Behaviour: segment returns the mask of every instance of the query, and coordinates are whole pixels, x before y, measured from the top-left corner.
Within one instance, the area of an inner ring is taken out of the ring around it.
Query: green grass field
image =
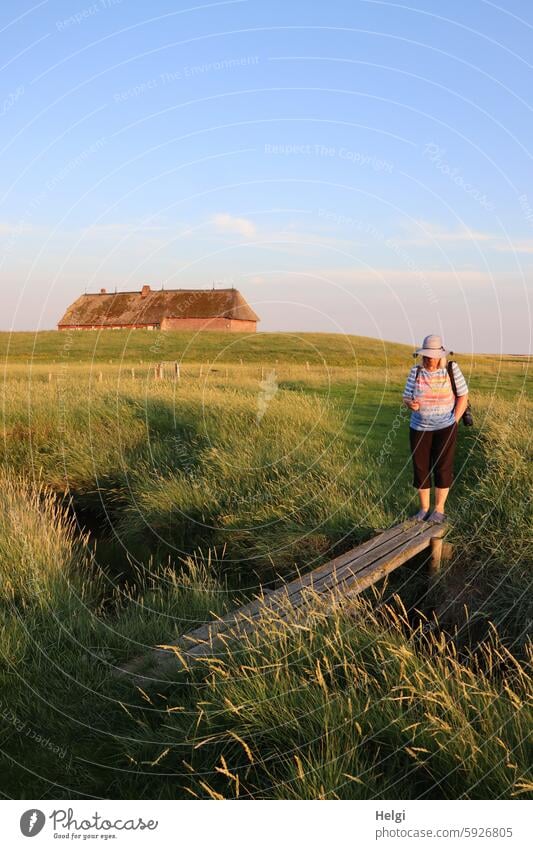
[[[424,563],[419,559],[395,572],[388,583],[327,618],[313,612],[305,628],[288,628],[274,620],[223,657],[191,669],[176,660],[175,675],[147,694],[113,674],[115,668],[150,645],[165,642],[284,578],[315,566],[409,514],[415,508],[407,443],[408,419],[401,407],[400,395],[412,359],[409,347],[370,339],[319,334],[258,334],[250,337],[111,331],[104,333],[0,334],[3,365],[0,500],[2,792],[14,798],[219,798],[522,798],[533,795],[531,768],[531,576],[533,548],[530,361],[519,357],[457,356],[470,384],[476,427],[461,428],[456,483],[449,500],[455,556],[435,586],[428,588]],[[180,380],[170,364],[158,380],[153,367],[161,361],[180,362]]]

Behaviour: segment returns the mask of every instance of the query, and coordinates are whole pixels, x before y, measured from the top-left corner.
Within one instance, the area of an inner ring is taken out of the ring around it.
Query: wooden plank
[[[382,558],[363,570],[354,572],[351,576],[346,575],[342,584],[335,588],[336,592],[348,593],[352,596],[357,595],[369,586],[381,579],[417,554],[427,549],[435,535],[443,536],[444,530],[429,529],[425,533],[419,536],[414,540],[403,545],[395,551],[392,557],[387,556]]]
[[[376,575],[372,583],[380,579],[378,575],[382,577],[428,547],[437,534],[440,536],[445,532],[432,527],[403,540],[391,550],[383,551],[376,559],[370,558],[371,552],[367,553],[366,558],[357,559],[351,564],[347,565],[334,576],[325,576],[318,586],[308,584],[299,588],[296,596],[288,593],[290,585],[275,593],[276,599],[270,597],[260,605],[259,611],[260,615],[270,612],[281,613],[289,612],[304,603],[310,594],[322,595],[337,591],[343,592],[356,581],[360,587],[359,592],[366,587],[362,586],[368,575]],[[246,610],[243,608],[235,611],[235,617],[228,630],[239,626],[240,618],[253,625],[255,607],[248,605]],[[184,637],[195,637],[195,631]]]
[[[317,580],[314,580],[317,569],[308,576],[310,580],[298,587],[293,584],[287,586],[291,599],[308,586],[318,592],[330,589],[343,578],[344,574],[351,574],[355,571],[363,569],[387,555],[391,556],[399,548],[429,532],[418,522],[416,527],[411,527],[371,549],[359,555],[357,548],[353,550],[354,556],[343,565],[336,568],[335,561],[330,561],[330,570],[324,570]]]
[[[185,639],[198,640],[206,640],[235,623],[236,616],[241,616],[247,618],[253,615],[254,612],[266,604],[266,599],[271,595],[273,591],[269,592],[265,592],[263,598],[259,598],[252,601],[221,617],[215,617],[210,621],[180,637],[179,640]]]
[[[271,592],[266,601],[261,599],[253,601],[215,622],[206,624],[184,636],[188,639],[205,640],[215,633],[220,632],[240,618],[253,618],[261,612],[270,611],[275,612],[290,603],[296,605],[302,602],[301,594],[304,589],[310,587],[319,592],[316,582],[318,577],[324,581],[331,577],[331,571],[338,563],[346,568],[355,561],[359,562],[360,558],[367,555],[361,564],[361,568],[376,559],[386,550],[393,550],[404,541],[406,532],[396,526],[393,534],[386,532],[320,567],[280,588]],[[407,537],[411,538],[412,534],[418,534],[420,530],[408,528]]]
[[[342,601],[354,597],[420,552],[427,549],[436,534],[442,535],[445,529],[437,530],[433,527],[405,541],[391,553],[385,554],[376,561],[368,564],[363,569],[346,567],[343,571],[342,580],[332,586],[325,586],[321,591],[311,587],[303,588],[308,590],[308,599],[303,594],[296,607],[291,600],[284,610],[278,609],[282,620],[299,612],[304,603],[313,597],[324,597],[328,600]],[[234,625],[218,636],[215,641],[194,646],[187,652],[187,656],[199,658],[209,656],[223,637],[230,639],[239,639],[257,629],[258,622],[248,619],[240,621],[236,618]],[[272,610],[267,601],[263,609],[264,614]]]
[[[331,580],[331,570],[337,563],[346,563],[345,568],[335,571],[336,582],[344,577],[353,577],[355,569],[358,574],[364,567],[368,569],[375,560],[378,552],[390,559],[391,544],[396,551],[400,543],[413,549],[412,539],[420,536],[420,529],[402,525],[389,530],[355,549],[327,564],[302,579],[298,579],[280,590],[272,592],[267,601],[263,598],[243,606],[233,613],[205,625],[185,635],[169,645],[184,649],[188,657],[197,657],[211,654],[216,643],[248,633],[256,627],[255,619],[267,613],[277,613],[284,618],[295,613],[297,608],[305,602],[306,588],[317,594],[317,588],[313,582],[317,571],[324,574],[324,580],[330,578],[330,584],[323,583],[322,591],[330,591],[332,587]],[[152,667],[159,669],[173,659],[172,649],[151,649]],[[134,662],[127,667],[127,671],[134,672],[140,665]],[[353,555],[359,555],[362,550],[367,553],[366,561]],[[386,556],[384,552],[383,541],[388,543]],[[142,666],[146,663],[147,658],[141,658]],[[296,594],[288,592],[296,587]],[[357,570],[354,564],[354,558],[357,562]],[[352,566],[346,573],[346,567]]]
[[[254,609],[259,604],[263,603],[265,598],[273,591],[265,590],[262,597],[248,603],[221,617],[215,618],[215,614],[212,614],[214,619],[170,642],[166,645],[188,650],[193,642],[204,643],[209,641],[216,637],[219,633],[235,623],[236,614],[246,615],[249,609]],[[146,664],[148,658],[152,655],[155,665],[158,657],[173,658],[174,656],[171,649],[163,649],[156,647],[151,647],[145,655],[133,659],[123,667],[121,671],[134,673]]]
[[[336,557],[330,560],[301,577],[289,582],[287,586],[291,587],[300,581],[304,585],[326,573],[330,572],[333,568],[338,568],[353,560],[356,557],[376,548],[402,533],[404,529],[402,525],[397,525],[379,534]]]
[[[322,565],[306,575],[296,579],[280,588],[271,592],[266,603],[259,600],[250,603],[234,612],[237,616],[241,611],[247,616],[253,616],[263,607],[275,610],[279,603],[283,606],[288,599],[296,603],[296,598],[302,589],[311,586],[317,588],[319,584],[319,579],[327,579],[335,569],[340,573],[340,567],[346,567],[367,554],[367,558],[361,564],[361,568],[387,551],[392,551],[406,540],[421,533],[420,522],[415,525],[397,525],[390,529],[355,548]]]
[[[219,632],[228,624],[234,623],[235,618],[241,616],[252,618],[262,610],[269,609],[273,611],[285,605],[288,599],[292,599],[302,589],[313,583],[317,577],[327,577],[336,565],[341,566],[348,565],[361,555],[376,550],[376,558],[382,550],[381,546],[404,534],[403,526],[399,525],[389,529],[385,532],[319,567],[308,574],[296,579],[277,590],[267,591],[268,597],[267,601],[261,598],[252,601],[229,614],[214,621],[201,626],[185,635],[188,638],[203,640],[208,639],[211,633]],[[419,533],[417,528],[414,533]]]
[[[308,601],[309,597],[329,594],[336,591],[342,593],[358,579],[365,580],[367,575],[376,575],[372,583],[376,582],[388,572],[396,568],[418,553],[428,548],[433,537],[440,536],[445,532],[442,528],[436,529],[432,527],[424,528],[415,535],[403,535],[399,542],[393,546],[390,541],[386,548],[381,547],[377,556],[373,558],[373,552],[368,552],[363,558],[358,558],[333,574],[324,576],[318,584],[308,584],[299,588],[296,593],[289,594],[290,585],[286,586],[287,593],[280,601],[279,605],[273,606],[270,597],[261,608],[265,612],[280,612],[297,608]],[[385,571],[381,571],[384,564],[388,567]],[[290,606],[285,605],[283,601],[288,601]]]
[[[128,663],[121,671],[135,675],[150,663],[151,672],[162,671],[175,661],[172,646],[191,658],[212,655],[214,648],[222,643],[241,637],[254,630],[265,615],[276,614],[283,620],[297,615],[301,608],[312,599],[335,597],[340,600],[356,595],[432,544],[432,539],[443,537],[446,529],[441,526],[406,522],[395,526],[307,574],[274,591],[267,591],[261,596],[230,613],[205,624],[183,635],[163,648],[152,648],[149,653]],[[143,675],[143,680],[154,680],[151,675]]]

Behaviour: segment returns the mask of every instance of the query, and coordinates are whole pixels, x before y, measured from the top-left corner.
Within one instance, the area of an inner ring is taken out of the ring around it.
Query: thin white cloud
[[[414,226],[409,225],[408,230],[413,234],[405,238],[396,239],[399,243],[407,245],[432,245],[436,242],[460,243],[469,242],[492,242],[496,237],[492,234],[481,231],[472,230],[467,227],[463,227],[456,230],[449,230],[435,223],[423,220],[414,221]]]
[[[23,233],[36,232],[37,228],[23,221],[16,223],[5,221],[0,221],[0,237],[5,236],[18,235]]]
[[[251,238],[255,236],[256,230],[254,223],[248,219],[240,217],[235,217],[228,213],[219,213],[214,216],[213,220],[216,230],[220,232],[235,233],[246,238]]]
[[[382,267],[363,268],[359,267],[346,267],[344,268],[321,268],[308,271],[310,276],[314,274],[320,279],[328,280],[344,284],[355,283],[359,286],[366,284],[370,286],[374,286],[377,280],[397,286],[416,288],[422,281],[429,285],[437,287],[441,285],[445,286],[455,282],[461,285],[476,286],[486,286],[499,279],[508,279],[508,275],[503,273],[493,274],[480,270],[470,268],[438,269],[421,269],[414,272],[406,268]]]
[[[105,224],[97,224],[82,228],[78,232],[82,233],[84,237],[97,237],[109,235],[123,234],[137,236],[141,235],[145,232],[172,232],[175,226],[165,225],[157,223],[152,223],[148,224],[141,221],[130,221],[128,222],[113,222]]]
[[[519,239],[517,240],[513,240],[509,242],[502,242],[494,246],[497,251],[509,253],[516,253],[533,254],[533,240],[529,239]]]
[[[414,221],[414,228],[410,224],[408,229],[412,234],[405,238],[394,239],[399,244],[417,246],[432,246],[436,243],[459,244],[484,242],[484,250],[491,249],[503,253],[523,253],[528,254],[533,253],[533,239],[506,237],[488,232],[472,230],[466,226],[455,230],[449,230],[437,224],[423,220]]]

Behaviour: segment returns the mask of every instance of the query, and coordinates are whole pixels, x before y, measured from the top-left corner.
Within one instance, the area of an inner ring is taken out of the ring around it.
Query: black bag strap
[[[414,386],[412,396],[414,400],[415,394],[416,384],[422,368],[422,366],[418,364],[417,366],[416,364],[416,370],[414,382]]]
[[[451,383],[454,395],[457,399],[457,392],[454,373],[453,368],[454,361],[450,360],[447,365],[447,369],[448,373]]]

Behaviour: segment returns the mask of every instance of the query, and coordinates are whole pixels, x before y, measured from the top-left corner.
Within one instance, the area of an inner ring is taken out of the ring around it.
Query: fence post
[[[180,364],[177,362],[175,362],[175,379],[178,381],[180,381]]]

